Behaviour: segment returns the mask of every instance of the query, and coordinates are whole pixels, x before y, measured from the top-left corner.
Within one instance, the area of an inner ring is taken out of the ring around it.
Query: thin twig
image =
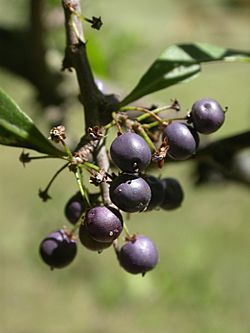
[[[98,89],[95,83],[94,77],[88,60],[84,35],[80,18],[75,13],[81,14],[80,4],[78,0],[62,0],[65,17],[66,41],[65,57],[63,63],[63,69],[75,69],[77,76],[80,92],[80,96],[79,98],[84,107],[85,123],[86,128],[100,124],[100,117],[99,112],[100,106],[103,102],[104,96]]]

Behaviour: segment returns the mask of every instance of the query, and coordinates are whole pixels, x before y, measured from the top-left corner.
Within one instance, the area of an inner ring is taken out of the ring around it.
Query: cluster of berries
[[[131,131],[118,135],[111,144],[110,155],[113,162],[121,171],[118,175],[112,178],[109,185],[109,193],[112,204],[106,206],[96,202],[90,209],[79,192],[69,199],[65,208],[65,214],[70,224],[77,225],[80,219],[79,230],[79,240],[84,247],[90,250],[100,252],[113,244],[120,265],[127,271],[134,274],[144,274],[155,267],[159,257],[157,249],[153,242],[148,237],[141,235],[131,235],[127,232],[124,244],[119,248],[116,240],[120,235],[124,226],[123,218],[120,211],[130,213],[150,211],[156,208],[170,210],[178,208],[183,200],[183,191],[179,182],[173,178],[160,179],[143,173],[150,163],[152,156],[149,146],[141,136]],[[184,160],[195,154],[199,144],[199,133],[208,134],[215,132],[223,124],[225,113],[216,100],[206,98],[194,103],[186,121],[169,122],[163,129],[162,138],[167,144],[167,156],[177,160]],[[40,253],[45,263],[54,268],[60,268],[66,266],[75,258],[77,251],[76,238],[72,232],[61,229],[48,235],[40,244]]]

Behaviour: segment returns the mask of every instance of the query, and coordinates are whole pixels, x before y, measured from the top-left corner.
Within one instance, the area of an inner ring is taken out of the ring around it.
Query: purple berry
[[[151,198],[151,192],[150,187],[144,179],[140,177],[130,174],[121,174],[113,180],[110,186],[110,196],[111,200],[117,207],[123,211],[128,212],[137,212],[145,210],[149,203]]]
[[[153,242],[148,238],[142,235],[135,235],[132,239],[127,241],[121,248],[118,253],[118,257],[120,264],[124,269],[130,273],[134,274],[138,274],[140,273],[144,275],[146,272],[151,270],[155,267],[158,262],[159,258],[157,249]]]
[[[99,242],[110,243],[117,238],[120,234],[122,230],[123,226],[123,221],[122,216],[118,210],[113,207],[97,206],[89,210],[85,216],[84,223],[87,227],[88,231],[92,238]]]
[[[165,178],[161,180],[164,187],[164,197],[162,202],[160,206],[163,209],[168,210],[172,210],[177,208],[180,207],[184,197],[184,194],[182,188],[180,184],[176,179],[172,178]]]
[[[142,137],[135,133],[127,132],[116,137],[116,138],[112,143],[110,149],[111,158],[116,165],[123,171],[132,173],[137,171],[141,171],[145,169],[149,164],[151,160],[151,152],[146,142]]]
[[[214,132],[218,130],[224,122],[225,118],[225,114],[222,108],[219,103],[215,100],[210,98],[204,98],[195,102],[192,107],[191,112],[191,119],[196,130],[201,133],[205,134],[209,134]]]
[[[86,204],[84,202],[81,194],[79,193],[81,192],[78,192],[70,198],[67,203],[65,207],[65,215],[69,222],[74,225],[79,219],[83,213],[87,208]]]
[[[40,254],[44,262],[52,268],[62,268],[68,265],[72,262],[75,257],[77,252],[77,248],[75,239],[71,236],[70,236],[65,230],[61,229],[51,233],[41,242],[40,247]]]
[[[79,238],[82,245],[88,249],[93,251],[97,251],[100,252],[105,249],[111,246],[112,244],[112,242],[109,243],[99,242],[92,238],[86,226],[86,224],[81,224],[79,230]]]
[[[199,142],[199,138],[197,133],[192,127],[180,122],[174,122],[166,126],[163,131],[163,139],[167,137],[167,142],[169,146],[168,155],[174,159],[179,160],[183,160],[187,159],[193,155],[198,147]]]
[[[146,175],[144,178],[150,187],[151,191],[151,199],[147,207],[146,211],[150,211],[158,207],[161,203],[164,197],[164,188],[163,184],[161,180],[151,175]]]

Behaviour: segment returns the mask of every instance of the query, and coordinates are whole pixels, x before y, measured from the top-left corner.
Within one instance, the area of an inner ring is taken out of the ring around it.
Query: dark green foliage
[[[45,154],[58,156],[62,156],[65,154],[53,146],[49,140],[39,131],[32,121],[17,105],[6,93],[0,90],[0,144],[11,146],[27,148],[32,149]]]
[[[196,76],[201,70],[201,64],[203,63],[219,61],[250,61],[250,52],[228,49],[205,43],[194,43],[192,44],[179,44],[168,47],[155,61],[142,77],[136,87],[122,100],[121,105],[126,105],[144,96],[168,87],[188,80]]]

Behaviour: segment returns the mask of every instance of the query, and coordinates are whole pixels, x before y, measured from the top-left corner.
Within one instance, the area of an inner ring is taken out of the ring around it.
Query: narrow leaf
[[[142,77],[139,82],[129,95],[127,96],[121,101],[120,106],[126,105],[144,96],[149,94],[195,77],[201,70],[201,63],[220,61],[239,61],[250,62],[250,52],[228,49],[223,48],[205,43],[195,43],[193,44],[180,44],[171,46],[164,51],[156,60]]]
[[[52,144],[37,128],[32,121],[16,104],[7,94],[0,89],[0,144],[11,146],[20,147],[36,150],[36,151],[50,155],[59,156],[63,156],[64,153],[52,145]]]

